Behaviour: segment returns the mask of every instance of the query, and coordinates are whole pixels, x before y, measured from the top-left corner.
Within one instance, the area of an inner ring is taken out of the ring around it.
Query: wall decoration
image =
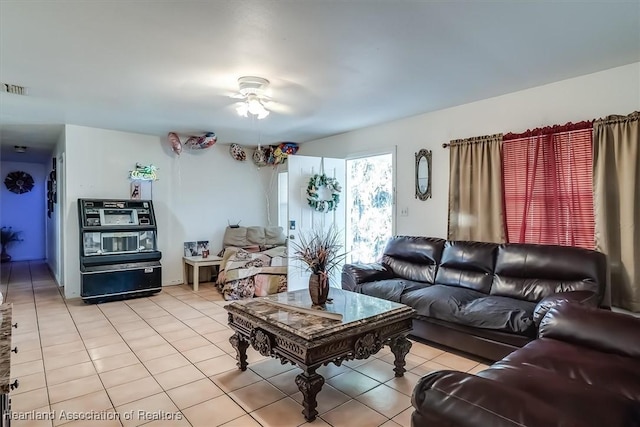
[[[431,150],[421,149],[419,152],[415,153],[415,198],[423,201],[432,197],[431,192],[432,185],[431,184],[431,180],[432,154]]]
[[[141,186],[141,182],[139,181],[133,181],[131,182],[130,193],[130,199],[135,200],[140,200],[142,191]]]
[[[341,187],[337,180],[338,179],[327,177],[324,173],[312,175],[308,183],[307,190],[307,200],[310,207],[319,212],[328,212],[336,210],[340,199],[339,195],[341,191]]]
[[[145,166],[139,163],[136,163],[136,169],[129,172],[129,176],[131,180],[150,181],[154,181],[158,179],[156,172],[159,169],[152,164]]]
[[[34,182],[33,177],[29,174],[25,172],[21,171],[16,171],[8,173],[4,181],[5,185],[9,191],[17,194],[21,194],[26,193],[32,190],[34,186]]]

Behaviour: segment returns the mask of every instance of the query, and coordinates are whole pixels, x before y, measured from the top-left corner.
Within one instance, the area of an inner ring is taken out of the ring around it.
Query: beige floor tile
[[[376,427],[387,421],[386,417],[356,400],[352,400],[322,415],[324,420],[334,427],[351,427],[355,426],[362,427]]]
[[[105,410],[96,415],[97,419],[95,418],[89,421],[81,419],[64,424],[65,427],[121,427],[122,425],[119,420],[119,415],[117,412],[110,410]]]
[[[67,354],[56,356],[45,356],[44,363],[46,372],[48,371],[85,362],[90,362],[90,357],[86,350],[83,350]]]
[[[269,378],[273,376],[277,375],[295,368],[295,366],[287,363],[283,364],[277,359],[270,358],[259,362],[255,363],[249,365],[249,368],[264,378]]]
[[[379,359],[373,359],[368,362],[355,368],[355,370],[372,378],[379,382],[385,382],[391,379],[395,376],[394,365],[390,364]]]
[[[158,334],[149,336],[132,340],[127,340],[127,343],[131,349],[135,351],[139,351],[148,348],[165,344],[167,344],[167,342],[163,337]]]
[[[56,418],[53,424],[58,425],[66,423],[70,421],[69,419],[61,417],[61,411],[81,413],[96,412],[113,409],[111,402],[107,394],[104,390],[99,391],[72,399],[57,403],[51,405],[51,409],[56,412]]]
[[[55,403],[74,398],[87,394],[99,391],[104,389],[101,379],[96,375],[85,377],[65,382],[55,385],[50,385],[48,388],[50,403]]]
[[[198,335],[196,336],[177,341],[172,344],[178,351],[182,352],[193,349],[209,345],[211,345],[209,341],[202,337]]]
[[[201,370],[205,375],[210,376],[214,376],[220,373],[227,371],[234,370],[238,369],[236,365],[236,360],[228,355],[222,355],[217,357],[206,360],[195,364],[197,368]]]
[[[385,383],[388,386],[406,395],[411,396],[417,382],[421,377],[417,375],[412,372],[405,372],[403,377],[395,377]]]
[[[383,384],[355,398],[357,400],[378,412],[384,415],[388,418],[392,418],[411,406],[411,402],[410,397],[391,388]]]
[[[91,359],[91,360],[95,360],[104,358],[129,352],[131,351],[127,345],[123,343],[117,343],[91,349],[87,350]]]
[[[99,374],[101,380],[106,388],[109,388],[139,379],[151,376],[145,366],[140,363],[116,369]]]
[[[450,353],[445,353],[441,355],[432,359],[432,361],[443,365],[456,370],[467,371],[475,367],[478,363],[477,361],[471,360],[464,357],[460,356]]]
[[[105,335],[98,337],[83,340],[84,344],[87,349],[91,349],[108,345],[120,343],[124,342],[119,334],[108,334],[110,335]]]
[[[135,351],[136,354],[141,361],[146,361],[174,354],[178,354],[178,351],[171,345],[165,342],[163,344],[155,346],[145,348]]]
[[[257,410],[249,414],[263,426],[294,427],[305,423],[306,421],[302,413],[303,407],[292,399],[287,397]],[[349,426],[353,427],[358,424],[352,424]]]
[[[162,387],[163,389],[167,390],[202,379],[206,378],[204,374],[193,365],[190,364],[173,370],[165,371],[155,375],[155,378]]]
[[[299,392],[298,387],[295,382],[295,377],[303,371],[298,368],[296,368],[274,376],[268,379],[269,382],[280,390],[287,395],[291,395]],[[262,379],[261,377],[258,378]]]
[[[417,341],[412,340],[412,346],[409,353],[425,359],[430,360],[445,353],[445,351],[428,345]]]
[[[201,336],[190,328],[186,327],[183,329],[169,332],[165,332],[161,334],[167,341],[172,343],[189,338],[197,337]]]
[[[182,415],[166,393],[160,393],[115,408],[121,415],[121,421],[125,427],[135,426],[152,421],[154,421],[153,416],[159,413],[163,414],[167,418],[178,418]]]
[[[191,425],[186,418],[183,413],[177,413],[169,419],[161,419],[153,421],[152,422],[143,424],[146,427],[191,427]]]
[[[37,420],[33,419],[23,420],[16,419],[11,421],[11,427],[50,427],[53,425],[52,420],[53,422],[52,416],[46,415],[47,419]],[[33,410],[34,414],[36,413],[41,414],[51,414],[51,408],[47,405]]]
[[[241,371],[238,369],[234,369],[215,375],[211,377],[212,381],[225,392],[228,393],[232,391],[263,380],[264,379],[251,370]]]
[[[422,357],[417,356],[410,353],[405,356],[405,369],[410,370],[417,366],[418,366],[424,363],[429,360]],[[380,358],[380,359],[394,366],[395,358],[394,354],[388,354]]]
[[[228,329],[224,329],[216,332],[214,332],[203,334],[204,337],[210,341],[215,344],[219,342],[228,342],[230,337],[234,334],[233,333],[232,331]]]
[[[29,350],[23,350],[15,344],[13,348],[18,347],[18,353],[11,353],[11,365],[17,364],[39,360],[43,358],[41,348],[36,348]]]
[[[392,419],[391,422],[394,422],[401,426],[405,426],[410,427],[411,425],[411,417],[414,410],[414,407],[410,407]]]
[[[64,355],[85,350],[85,347],[82,341],[75,341],[68,344],[64,344],[47,347],[42,349],[44,358],[57,356]]]
[[[244,409],[248,412],[251,412],[285,397],[283,393],[271,384],[265,381],[261,381],[236,390],[229,393],[229,396]]]
[[[325,380],[325,384],[329,384],[349,396],[354,397],[359,395],[379,385],[380,383],[367,376],[356,371],[351,371],[336,376],[332,378]]]
[[[212,380],[206,378],[177,387],[166,392],[179,409],[184,409],[214,398],[223,395],[224,393],[221,389],[214,384]]]
[[[35,374],[22,376],[19,379],[19,387],[11,392],[11,396],[23,393],[33,390],[41,388],[46,387],[45,374],[43,373],[39,373]],[[17,379],[12,372],[11,382]]]
[[[451,368],[440,364],[433,361],[428,361],[423,364],[418,366],[409,371],[421,377],[435,371],[446,370],[451,370]]]
[[[109,325],[110,326],[105,326],[86,330],[79,332],[83,340],[94,338],[102,336],[109,335],[117,333],[117,332],[113,326]]]
[[[101,373],[120,368],[127,366],[133,365],[139,363],[139,360],[133,352],[124,353],[116,355],[98,359],[93,361],[95,368],[98,373]]]
[[[321,415],[329,411],[350,400],[351,400],[351,397],[339,391],[330,385],[325,384],[317,396],[317,405],[316,410]],[[301,405],[303,402],[303,396],[301,392],[297,392],[290,397]]]
[[[49,396],[46,387],[15,395],[11,394],[11,410],[14,412],[26,412],[38,408],[49,405]]]
[[[190,364],[190,362],[180,354],[174,354],[146,361],[142,362],[152,374],[156,375],[159,373],[170,370],[185,366]]]
[[[58,384],[76,379],[94,375],[97,373],[92,363],[90,362],[86,362],[52,370],[46,372],[47,383],[49,386]]]
[[[136,320],[129,322],[115,325],[116,330],[120,333],[126,332],[127,331],[139,329],[139,328],[147,326],[146,322],[142,320]]]
[[[193,363],[195,363],[216,357],[226,354],[215,345],[211,344],[207,341],[207,344],[204,346],[195,348],[181,352],[185,357]]]
[[[147,377],[129,382],[107,389],[107,391],[113,403],[116,407],[162,392],[162,388],[153,377]]]
[[[185,415],[193,427],[213,427],[227,422],[246,414],[245,411],[226,395],[223,395],[187,408],[182,411]]]
[[[157,336],[159,334],[151,327],[147,325],[132,330],[126,331],[120,331],[121,337],[127,341],[132,341],[153,336]]]
[[[351,371],[351,368],[343,365],[339,366],[332,363],[325,366],[321,366],[316,372],[321,375],[326,379],[330,378],[343,373]]]
[[[257,421],[248,414],[247,414],[240,417],[230,421],[221,425],[221,427],[263,427]]]
[[[380,427],[411,427],[410,423],[405,425],[399,424],[391,420],[388,420],[388,421],[381,425]]]
[[[38,339],[34,339],[26,341],[21,342],[19,345],[19,351],[22,352],[34,350],[42,351],[39,338]],[[16,343],[12,343],[14,347],[17,347]]]
[[[44,372],[44,368],[43,361],[40,359],[36,360],[18,364],[11,366],[11,375],[18,377],[39,373]]]

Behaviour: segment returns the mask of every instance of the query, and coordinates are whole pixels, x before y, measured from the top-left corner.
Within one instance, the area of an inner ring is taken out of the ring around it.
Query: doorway
[[[389,238],[393,236],[395,230],[394,199],[394,157],[392,153],[386,153],[350,159],[346,160],[346,248],[348,252],[347,263],[371,263],[379,259]]]

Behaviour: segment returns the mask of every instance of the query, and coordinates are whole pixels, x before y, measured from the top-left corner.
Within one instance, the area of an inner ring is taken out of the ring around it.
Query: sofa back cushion
[[[607,268],[605,255],[599,252],[576,247],[524,244],[501,244],[498,249],[498,254],[491,294],[516,298],[533,302],[537,302],[545,297],[556,293],[580,290],[595,292],[599,297],[598,304],[602,303],[607,284]]]
[[[498,244],[493,243],[466,241],[447,241],[444,246],[441,260],[436,277],[435,283],[445,285],[463,287],[489,294],[491,288],[495,266]]]
[[[244,227],[226,227],[223,241],[223,248],[230,247],[245,247],[259,245],[265,245],[269,246],[282,245],[286,244],[286,237],[282,227],[270,227],[256,226]]]
[[[396,277],[403,278],[408,280],[433,284],[445,241],[444,239],[412,236],[395,236],[388,241],[383,254],[382,263],[393,272]]]

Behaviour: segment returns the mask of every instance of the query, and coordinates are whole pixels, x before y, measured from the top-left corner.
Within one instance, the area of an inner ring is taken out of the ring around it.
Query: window
[[[518,135],[505,135],[503,146],[503,170],[506,230],[508,243],[530,243],[575,246],[593,249],[595,245],[594,231],[595,225],[593,205],[592,172],[592,137],[591,122],[574,125],[541,129]]]

